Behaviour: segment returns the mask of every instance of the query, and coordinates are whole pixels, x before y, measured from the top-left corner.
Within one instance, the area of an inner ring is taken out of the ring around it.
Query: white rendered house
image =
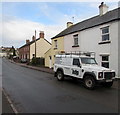
[[[120,18],[119,11],[120,13],[120,8],[115,9],[111,11],[108,11],[108,6],[102,2],[100,6],[99,7],[99,15],[96,16],[78,23],[71,26],[66,29],[57,35],[56,37],[64,36],[64,49],[66,52],[75,51],[84,51],[95,52],[95,57],[99,65],[112,69],[116,71],[116,77],[119,77],[120,79],[120,38],[119,34]]]

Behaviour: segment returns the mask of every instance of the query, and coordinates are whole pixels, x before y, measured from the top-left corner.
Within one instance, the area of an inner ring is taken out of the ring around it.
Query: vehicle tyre
[[[64,79],[64,75],[62,71],[57,71],[56,75],[57,73],[57,77],[58,81],[63,81]]]
[[[94,89],[96,84],[96,83],[95,79],[91,76],[86,76],[84,79],[84,84],[87,89]]]
[[[107,82],[103,83],[103,86],[108,88],[112,87],[113,83],[113,81],[111,82]]]

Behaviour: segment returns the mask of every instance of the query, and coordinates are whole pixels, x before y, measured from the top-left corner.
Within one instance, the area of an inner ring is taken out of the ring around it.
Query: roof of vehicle
[[[61,57],[62,58],[81,58],[82,57],[93,58],[93,57],[82,55],[63,55],[65,54],[61,55],[57,54],[59,55],[56,55],[57,58]]]

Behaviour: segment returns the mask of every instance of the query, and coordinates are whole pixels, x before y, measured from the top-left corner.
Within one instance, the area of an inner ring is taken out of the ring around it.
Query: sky
[[[52,36],[53,37],[65,29],[66,29],[66,23],[70,21],[74,23],[75,24],[79,22],[94,16],[99,15],[99,11],[98,6],[99,6],[101,2],[95,2],[97,1],[89,2],[42,2],[30,2],[26,1],[20,2],[19,1],[15,2],[9,2],[9,0],[8,1],[0,3],[0,6],[2,6],[0,10],[0,16],[2,20],[0,20],[0,26],[1,24],[0,33],[2,40],[2,46],[9,47],[13,46],[17,48],[25,44],[26,39],[32,40],[32,37],[35,33],[35,29],[37,33],[37,39],[40,31],[44,31],[45,37],[50,43],[51,41]],[[117,1],[113,2],[109,1],[111,2],[104,2],[109,6],[109,10],[112,10],[118,7],[118,3]]]

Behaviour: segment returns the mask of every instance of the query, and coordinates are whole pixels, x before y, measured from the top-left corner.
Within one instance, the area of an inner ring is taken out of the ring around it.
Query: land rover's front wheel
[[[63,81],[64,79],[64,75],[62,71],[57,71],[57,77],[58,81]]]
[[[84,79],[84,84],[87,89],[94,89],[95,87],[95,83],[96,85],[95,79],[91,76],[86,76]]]

